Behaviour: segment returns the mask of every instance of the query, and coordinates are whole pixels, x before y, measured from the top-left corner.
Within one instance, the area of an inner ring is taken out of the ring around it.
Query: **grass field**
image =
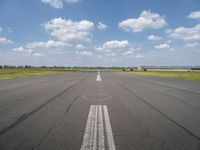
[[[168,77],[181,79],[192,80],[200,80],[200,71],[189,71],[191,72],[185,71],[134,71],[130,73],[134,73],[137,74],[150,75],[155,76]]]
[[[0,69],[0,79],[15,78],[24,77],[33,76],[44,75],[55,74],[64,73],[69,71],[71,70],[66,70],[62,69],[64,70],[59,69],[61,70],[45,69]]]

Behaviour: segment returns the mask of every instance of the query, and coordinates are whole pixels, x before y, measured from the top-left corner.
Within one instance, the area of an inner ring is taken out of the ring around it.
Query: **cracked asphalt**
[[[118,150],[200,150],[200,82],[148,76],[138,75],[128,73],[110,72],[101,72],[101,81],[96,81],[97,72],[78,72],[76,73],[70,73],[55,75],[42,76],[14,79],[0,80],[0,150],[80,150],[86,125],[89,109],[91,105],[107,105],[109,115],[116,148]]]

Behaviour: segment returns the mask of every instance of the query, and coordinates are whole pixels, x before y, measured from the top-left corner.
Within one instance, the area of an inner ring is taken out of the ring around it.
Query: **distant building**
[[[137,70],[143,70],[145,68],[143,66],[139,66],[138,65]]]

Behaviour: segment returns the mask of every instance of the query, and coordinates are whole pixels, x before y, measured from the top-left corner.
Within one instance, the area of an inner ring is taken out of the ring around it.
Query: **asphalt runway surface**
[[[137,75],[130,73],[116,72],[78,72],[76,73],[70,73],[55,75],[39,76],[24,78],[0,80],[0,150],[200,150],[200,82],[149,76]]]

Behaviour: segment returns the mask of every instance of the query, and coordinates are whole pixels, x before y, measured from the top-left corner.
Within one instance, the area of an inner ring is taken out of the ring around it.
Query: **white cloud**
[[[81,56],[92,56],[94,54],[92,52],[88,51],[84,51],[86,50],[82,51],[76,51],[76,55]]]
[[[122,40],[124,41],[109,41],[104,43],[101,47],[97,47],[95,48],[96,52],[101,52],[99,53],[104,54],[108,56],[110,55],[111,56],[115,56],[111,53],[115,53],[116,57],[118,55],[122,56],[121,55],[125,56],[130,55],[136,55],[136,52],[140,50],[140,47],[135,47],[128,42],[127,40]]]
[[[37,42],[27,43],[25,47],[28,48],[34,49],[35,48],[45,48],[49,49],[58,48],[63,48],[67,46],[68,46],[68,44],[64,42],[60,41],[56,41],[50,40],[46,42],[40,41],[41,42]]]
[[[193,40],[200,40],[200,24],[197,24],[196,26],[189,28],[183,27],[179,27],[173,30],[169,30],[169,32],[168,32],[170,37],[186,41]]]
[[[113,53],[107,53],[106,56],[116,56],[116,53],[112,52]]]
[[[63,4],[62,0],[41,0],[41,2],[48,4],[52,7],[57,9],[62,8],[63,8]]]
[[[124,54],[122,55],[126,56],[133,55],[135,53],[133,51],[129,50],[122,53]]]
[[[48,4],[52,7],[58,9],[60,9],[64,7],[64,2],[68,4],[72,4],[77,3],[83,0],[41,0],[41,2]]]
[[[49,53],[59,54],[64,53],[64,48],[66,48],[66,46],[70,46],[66,43],[61,41],[56,41],[50,40],[46,42],[41,41],[33,42],[25,44],[25,46],[23,46],[16,48],[13,49],[13,52],[31,54],[33,56],[40,56],[40,54],[41,54],[42,57],[43,55],[41,53],[35,52],[37,53],[33,53],[36,49],[37,51],[40,50],[45,50],[47,49]]]
[[[70,4],[80,2],[82,0],[65,0],[66,3]]]
[[[151,36],[148,36],[148,40],[153,41],[161,40],[163,38],[158,36],[153,35],[149,35]]]
[[[47,49],[49,53],[60,54],[65,52],[63,51],[66,46],[70,46],[66,43],[61,41],[56,41],[50,40],[46,42],[40,41],[28,43],[23,46],[21,46],[17,48],[13,48],[12,52],[13,51],[16,54],[21,54],[19,55],[25,54],[31,56],[35,56],[39,57],[44,56],[39,52],[33,52],[36,51],[43,50]]]
[[[102,59],[104,57],[101,55],[96,55],[97,59]]]
[[[137,58],[137,59],[141,58],[145,58],[145,56],[140,54],[137,54],[129,56],[132,58]]]
[[[109,41],[103,44],[102,48],[105,49],[121,49],[126,48],[130,45],[129,44],[127,40],[121,41],[113,40],[115,41]]]
[[[95,50],[98,52],[109,53],[113,51],[114,50],[109,49],[105,49],[101,47],[95,47]]]
[[[33,52],[32,49],[26,48],[25,48],[21,46],[22,47],[14,48],[13,51],[14,52],[26,53],[30,53],[29,54]]]
[[[171,33],[172,31],[172,29],[166,29],[165,32],[167,34]]]
[[[171,41],[165,43],[163,43],[155,46],[156,49],[169,49],[170,47],[170,45]]]
[[[87,47],[81,44],[77,44],[75,47],[77,48],[75,49],[85,49]]]
[[[126,40],[120,41],[114,40],[116,41],[112,40],[114,41],[108,41],[104,43],[101,47],[96,47],[95,49],[98,55],[99,52],[103,58],[104,55],[106,59],[107,58],[110,57],[114,57],[118,58],[119,56],[121,57],[125,56],[123,57],[132,58],[143,58],[143,55],[139,54],[138,51],[139,48],[134,48],[133,45],[129,44],[130,43]]]
[[[40,53],[33,53],[33,56],[39,57],[44,56]]]
[[[121,54],[129,58],[144,58],[144,56],[140,54],[138,54],[131,50],[128,50],[124,52]]]
[[[134,18],[129,19],[121,21],[119,24],[119,27],[125,29],[126,31],[141,32],[145,30],[146,29],[158,29],[163,27],[167,25],[166,21],[165,21],[164,17],[163,17],[156,13],[154,13],[150,11],[143,11],[140,15],[140,17],[136,19]]]
[[[194,43],[187,43],[186,42],[185,47],[190,48],[191,48],[195,47],[199,45],[200,44],[196,42]]]
[[[31,49],[30,48],[26,48],[21,46],[17,48],[13,48],[13,50],[11,50],[15,53],[13,54],[17,54],[29,56],[34,56],[39,57],[43,56],[41,53],[35,52]]]
[[[51,33],[49,34],[57,38],[62,41],[68,41],[66,42],[73,41],[78,41],[82,40],[83,41],[87,41],[91,39],[91,32],[94,26],[93,22],[87,20],[83,20],[78,22],[70,20],[68,20],[60,18],[55,18],[51,20],[44,25],[45,29]]]
[[[2,37],[0,37],[0,45],[10,44],[14,42],[6,38]]]
[[[170,44],[171,43],[173,42],[170,40],[169,39],[166,43]]]
[[[107,29],[107,25],[102,23],[103,22],[99,22],[97,26],[98,29],[102,30]]]
[[[195,12],[191,12],[187,17],[193,19],[200,19],[200,11],[193,11]]]
[[[120,41],[114,40],[112,41],[108,41],[104,43],[101,47],[97,47],[94,49],[98,52],[109,53],[113,52],[113,50],[120,50],[127,49],[131,46],[130,45],[127,40]]]

